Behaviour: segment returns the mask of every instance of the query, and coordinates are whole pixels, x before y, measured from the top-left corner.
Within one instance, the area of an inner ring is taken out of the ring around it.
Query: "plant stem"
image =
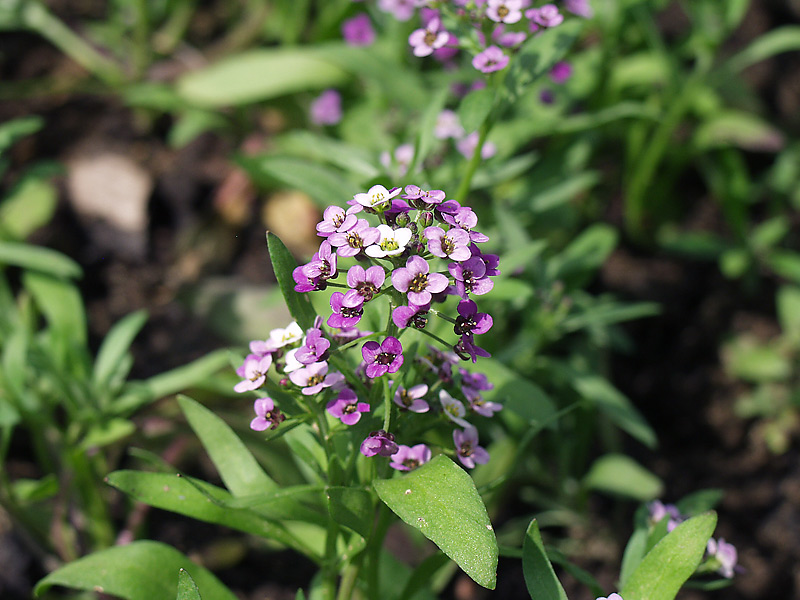
[[[460,184],[455,196],[455,200],[462,206],[471,188],[471,181],[476,171],[482,160],[482,156],[481,152],[487,136],[493,124],[490,118],[486,118],[479,129],[479,139],[475,149],[466,169],[464,176],[461,180]]]

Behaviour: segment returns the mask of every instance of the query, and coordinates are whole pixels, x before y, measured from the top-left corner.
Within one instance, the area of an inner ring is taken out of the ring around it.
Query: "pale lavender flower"
[[[527,39],[528,34],[524,32],[506,32],[504,25],[501,24],[496,26],[492,33],[492,41],[504,47],[514,47],[523,43]]]
[[[427,324],[427,317],[430,309],[430,305],[417,306],[412,303],[407,306],[399,306],[394,309],[392,313],[392,319],[396,326],[401,329],[411,326],[417,329],[424,329]]]
[[[369,18],[365,13],[361,13],[350,19],[343,22],[342,27],[342,34],[347,44],[354,46],[369,46],[375,41],[375,32]]]
[[[423,413],[428,412],[430,408],[428,403],[423,399],[424,395],[428,393],[428,386],[425,384],[418,384],[407,390],[400,385],[395,393],[394,401],[401,409],[416,413]]]
[[[263,385],[266,380],[266,375],[272,363],[272,355],[268,354],[261,356],[251,354],[246,357],[243,365],[236,369],[236,373],[244,379],[234,386],[234,392],[241,393],[257,389]]]
[[[356,393],[349,388],[344,388],[339,394],[336,399],[332,400],[327,404],[326,409],[332,416],[339,419],[346,425],[354,425],[361,419],[361,413],[370,411],[370,405],[363,402],[359,402]]]
[[[331,297],[330,301],[330,305],[333,312],[327,319],[327,324],[331,327],[343,329],[351,328],[359,322],[363,314],[363,308],[364,298],[358,295],[351,295],[348,299],[343,292],[334,292]]]
[[[486,12],[486,16],[495,22],[512,24],[517,22],[523,17],[521,12],[522,4],[521,0],[488,0]]]
[[[269,428],[273,429],[277,428],[280,423],[285,420],[285,416],[280,413],[280,410],[275,408],[273,400],[269,396],[255,400],[254,409],[256,416],[251,422],[250,427],[256,431],[263,431]]]
[[[277,349],[301,340],[303,336],[303,332],[297,322],[293,321],[285,328],[276,328],[271,331],[269,340],[272,345]]]
[[[595,14],[590,4],[589,0],[564,0],[564,5],[566,10],[578,16],[585,18],[590,18]]]
[[[729,579],[733,577],[738,558],[738,554],[736,549],[732,544],[726,543],[723,537],[716,540],[712,538],[708,540],[707,549],[708,554],[719,562],[720,566],[717,570],[722,576]]]
[[[310,328],[307,333],[303,345],[296,350],[295,358],[302,364],[307,365],[326,360],[328,350],[330,347],[330,342],[322,336],[322,331],[317,328]]]
[[[383,430],[372,431],[367,438],[361,443],[360,451],[364,456],[369,457],[377,455],[389,457],[396,453],[398,449],[398,445],[394,442],[394,435]]]
[[[606,597],[600,597],[595,600],[623,600],[622,596],[617,593],[613,593]]]
[[[394,256],[402,253],[411,239],[413,235],[412,231],[408,228],[404,228],[393,229],[387,225],[383,224],[377,226],[379,234],[379,239],[369,246],[365,247],[365,254],[373,258],[383,258],[389,256]]]
[[[395,149],[393,155],[383,151],[380,156],[380,162],[387,170],[392,167],[393,161],[397,168],[396,171],[399,178],[405,176],[414,157],[414,147],[410,144],[402,144]]]
[[[324,361],[308,365],[294,371],[290,375],[290,380],[297,385],[304,388],[300,391],[304,395],[313,395],[321,392],[324,388],[335,386],[344,382],[344,376],[340,373],[336,372],[328,374],[328,363]]]
[[[388,336],[380,345],[374,341],[367,341],[362,347],[362,356],[366,365],[365,374],[370,378],[374,378],[379,377],[387,373],[393,373],[397,372],[404,362],[403,351],[400,341],[396,337]]]
[[[456,143],[456,148],[461,154],[467,158],[471,158],[474,153],[479,141],[479,133],[476,131],[464,137]],[[486,141],[481,149],[481,157],[486,160],[494,156],[497,150],[496,145],[492,142]]]
[[[310,110],[310,117],[313,124],[320,125],[335,125],[342,119],[341,96],[335,89],[327,89],[311,103]]]
[[[414,15],[417,4],[417,0],[379,0],[378,7],[381,11],[392,13],[395,18],[400,21],[407,21]]]
[[[406,194],[402,197],[409,200],[421,200],[423,203],[431,205],[436,205],[445,200],[446,195],[444,191],[440,190],[423,190],[415,185],[407,185],[404,190]]]
[[[464,130],[460,123],[458,115],[453,111],[449,109],[445,109],[439,113],[434,128],[434,136],[438,139],[442,139],[453,138],[458,139],[462,138],[465,134]],[[409,190],[407,186],[406,191]]]
[[[560,13],[557,7],[553,4],[546,4],[538,8],[530,8],[524,15],[534,23],[543,27],[550,28],[558,26],[563,22],[564,18]]]
[[[440,390],[439,395],[439,399],[443,409],[443,413],[448,419],[461,426],[467,428],[471,425],[463,418],[466,414],[466,410],[462,402],[454,398],[445,390]]]
[[[323,219],[315,226],[319,236],[327,237],[334,233],[345,233],[356,225],[358,218],[355,214],[338,206],[333,205],[327,207],[323,213]]]
[[[504,54],[502,50],[496,46],[490,46],[473,58],[472,64],[474,68],[484,73],[489,73],[501,70],[507,66],[510,60],[508,56]]]
[[[391,455],[391,460],[390,467],[403,471],[411,471],[428,462],[431,457],[431,450],[424,444],[418,444],[411,447],[404,445],[400,445],[395,453]]]
[[[423,57],[431,55],[437,49],[442,47],[448,42],[449,36],[448,32],[442,29],[440,19],[434,18],[428,22],[424,28],[417,29],[409,35],[408,42],[412,46],[414,55],[418,57]]]
[[[370,301],[380,290],[385,281],[385,272],[381,266],[375,265],[365,269],[359,265],[355,265],[348,270],[347,279],[347,283],[352,289],[345,293],[345,306],[355,307],[354,303],[360,299],[360,304]]]
[[[328,240],[332,246],[336,247],[339,256],[348,257],[357,255],[367,246],[374,244],[380,237],[380,233],[376,228],[370,227],[366,219],[358,219],[356,224],[348,231],[341,233],[334,233],[329,236]]]
[[[478,445],[478,437],[477,430],[471,426],[467,426],[464,431],[454,430],[453,437],[459,461],[467,468],[474,468],[476,464],[486,464],[489,460],[489,453],[482,447]]]
[[[470,236],[468,232],[458,227],[455,227],[446,232],[441,228],[437,226],[426,227],[423,233],[428,242],[428,250],[435,256],[442,258],[448,258],[458,262],[466,260],[471,257],[471,252],[469,248]]]
[[[495,412],[502,410],[503,406],[502,404],[486,400],[479,394],[471,393],[466,395],[469,402],[469,408],[479,415],[490,418],[494,415]],[[465,393],[469,388],[464,388]]]
[[[439,273],[430,273],[430,267],[427,261],[418,255],[407,258],[406,267],[396,268],[391,275],[392,286],[399,291],[407,294],[409,301],[418,306],[429,304],[432,298],[430,294],[442,292],[448,286],[448,277]]]

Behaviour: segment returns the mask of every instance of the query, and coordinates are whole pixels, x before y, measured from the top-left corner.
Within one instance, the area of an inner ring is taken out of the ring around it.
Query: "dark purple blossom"
[[[431,294],[443,291],[448,286],[448,277],[439,273],[429,273],[430,267],[427,261],[419,256],[415,255],[408,258],[406,266],[394,270],[391,276],[392,285],[400,292],[407,293],[410,303],[420,306],[431,302]]]
[[[486,464],[489,460],[489,453],[482,447],[478,445],[478,439],[477,430],[473,427],[469,426],[464,431],[454,430],[453,437],[459,461],[466,467],[470,469],[474,468],[476,464]]]
[[[459,302],[457,309],[459,315],[454,326],[455,333],[459,335],[463,335],[482,334],[487,332],[491,327],[493,323],[492,317],[486,313],[481,313],[477,312],[477,306],[475,302],[471,300],[463,300]]]
[[[397,372],[404,362],[403,351],[400,341],[396,337],[388,336],[380,345],[374,341],[367,341],[362,347],[362,356],[366,364],[366,375],[370,378],[374,378],[379,377],[387,373],[393,373]]]
[[[411,326],[417,329],[424,329],[427,324],[428,317],[428,313],[430,309],[430,305],[417,306],[412,303],[407,306],[400,306],[395,308],[392,313],[392,319],[395,325],[400,329]]]
[[[256,431],[263,431],[269,428],[273,429],[277,428],[280,423],[285,420],[285,416],[280,413],[280,410],[275,408],[273,400],[269,396],[255,400],[254,409],[256,416],[251,422],[250,427]]]
[[[327,404],[326,409],[333,417],[340,419],[345,425],[354,425],[361,419],[361,413],[370,411],[370,405],[363,402],[359,402],[356,393],[349,388],[344,388],[339,394],[336,399],[332,400]]]
[[[472,360],[473,364],[477,361],[477,357],[490,357],[491,355],[488,351],[476,345],[471,335],[463,335],[454,347],[454,350],[459,357],[463,360]]]
[[[357,294],[347,297],[343,292],[334,292],[331,296],[330,303],[333,313],[327,318],[327,324],[331,327],[342,329],[351,328],[359,322],[363,314],[363,307],[364,299]]]
[[[567,82],[572,75],[573,71],[572,65],[565,61],[560,61],[553,66],[549,73],[550,79],[557,84],[563,84]]]
[[[431,457],[431,450],[424,444],[418,444],[411,447],[404,445],[399,445],[397,451],[391,455],[390,467],[403,471],[411,471],[428,462]]]
[[[362,443],[360,449],[361,453],[367,457],[371,457],[377,455],[388,457],[396,453],[398,449],[398,445],[394,442],[394,435],[383,430],[372,431],[367,438]]]
[[[368,16],[364,13],[360,13],[354,17],[343,22],[342,27],[342,34],[347,44],[354,46],[369,46],[375,41],[375,32]]]
[[[261,356],[251,354],[246,357],[244,363],[235,372],[244,379],[234,386],[234,391],[240,393],[257,389],[262,386],[266,379],[266,374],[272,363],[272,355],[268,354]]]
[[[494,283],[490,280],[486,274],[486,265],[480,257],[473,256],[469,259],[460,263],[450,263],[448,266],[449,271],[456,281],[456,288],[457,294],[466,299],[470,293],[478,295],[482,295],[488,293],[493,287]]]
[[[546,4],[538,8],[531,8],[524,13],[526,17],[536,24],[546,28],[551,28],[559,25],[563,22],[564,18],[560,13],[557,7],[553,4]]]

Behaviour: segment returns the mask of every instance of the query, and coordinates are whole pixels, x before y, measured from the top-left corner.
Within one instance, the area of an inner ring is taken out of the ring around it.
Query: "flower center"
[[[313,375],[308,378],[307,386],[309,387],[322,383],[324,380],[324,376],[319,374],[315,374],[317,375]]]
[[[365,302],[371,300],[378,290],[374,284],[365,281],[357,284],[355,288],[359,295],[363,297]]]
[[[332,222],[335,227],[338,228],[343,224],[345,215],[344,213],[340,213],[333,216]]]
[[[347,242],[350,247],[355,248],[363,248],[363,242],[359,234],[354,232],[347,233]]]
[[[341,315],[346,318],[349,318],[361,316],[363,313],[363,309],[360,307],[356,307],[352,308],[348,307],[342,307],[341,311]]]
[[[395,360],[396,354],[385,352],[381,352],[376,358],[375,362],[382,365],[389,365]]]
[[[473,453],[472,446],[471,442],[465,442],[458,450],[459,455],[465,457],[469,457]]]
[[[404,460],[402,464],[412,470],[420,466],[420,464],[419,460],[411,458],[408,458]]]
[[[248,379],[252,382],[254,382],[260,378],[264,376],[264,374],[259,371],[255,371],[251,377]]]
[[[423,292],[427,288],[428,284],[428,278],[427,274],[422,273],[418,273],[412,280],[409,285],[409,290],[413,292],[418,293]]]
[[[399,245],[397,241],[393,238],[386,238],[380,242],[380,246],[382,250],[387,251],[393,251],[398,249]]]
[[[451,239],[445,236],[441,240],[441,244],[442,250],[446,255],[450,255],[455,249],[455,242]]]
[[[401,390],[400,393],[400,400],[403,404],[406,407],[410,407],[413,401],[406,390]]]
[[[414,327],[418,329],[424,329],[427,324],[427,312],[417,312],[410,320],[410,324]]]
[[[500,19],[504,18],[508,15],[510,11],[509,10],[505,5],[501,5],[497,10],[497,13]]]
[[[431,30],[427,30],[423,40],[425,45],[429,47],[432,47],[437,38],[437,34]]]
[[[454,327],[454,330],[457,335],[462,335],[471,333],[476,326],[476,323],[473,316],[466,317],[460,316],[456,319],[456,323]]]
[[[370,197],[371,205],[374,206],[384,202],[385,198],[384,194],[381,192],[376,192]]]
[[[267,412],[264,416],[265,420],[270,423],[270,429],[276,429],[280,423],[284,421],[286,417],[280,413],[280,410],[276,408],[271,411]]]
[[[455,417],[459,417],[459,413],[458,408],[456,404],[449,404],[445,406],[445,410],[449,413]]]
[[[356,412],[357,410],[357,406],[355,403],[351,403],[346,405],[343,407],[343,413],[347,414],[351,414]]]

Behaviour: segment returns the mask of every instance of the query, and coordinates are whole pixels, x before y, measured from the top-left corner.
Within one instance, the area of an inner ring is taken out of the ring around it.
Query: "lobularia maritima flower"
[[[238,373],[242,379],[234,388],[240,392],[254,391],[266,385],[278,385],[297,396],[301,406],[324,406],[329,419],[337,419],[343,428],[365,421],[377,427],[357,447],[365,457],[392,457],[392,469],[411,470],[430,460],[432,449],[425,444],[399,445],[389,427],[400,433],[407,419],[430,419],[453,428],[454,447],[447,451],[469,469],[488,460],[488,452],[478,444],[478,433],[470,419],[490,418],[503,406],[482,396],[493,387],[482,374],[454,367],[460,360],[475,360],[490,353],[475,344],[475,338],[492,328],[492,316],[479,310],[478,299],[493,287],[491,278],[499,274],[497,255],[482,252],[478,246],[489,239],[479,228],[478,217],[472,209],[448,198],[445,191],[408,184],[405,188],[376,185],[347,201],[347,206],[328,206],[315,230],[322,241],[310,261],[294,269],[295,292],[308,293],[334,286],[340,288],[330,295],[330,314],[318,316],[304,333],[297,323],[272,331],[267,341],[254,341]],[[429,335],[440,345],[444,340],[428,331],[430,318],[440,318],[450,322],[455,337],[443,349],[428,345],[429,353],[412,340],[406,349],[400,338],[410,329]],[[250,426],[259,431],[277,427],[285,418],[307,418],[307,414],[281,414],[272,398],[259,398],[254,406],[256,415]],[[357,329],[370,307],[387,328],[374,334]],[[362,361],[350,372],[340,372],[351,349]],[[440,402],[431,402],[429,392],[434,389]],[[273,364],[277,380],[267,382]],[[384,419],[384,429],[377,429],[380,417]],[[377,409],[373,414],[370,407],[382,400]]]

